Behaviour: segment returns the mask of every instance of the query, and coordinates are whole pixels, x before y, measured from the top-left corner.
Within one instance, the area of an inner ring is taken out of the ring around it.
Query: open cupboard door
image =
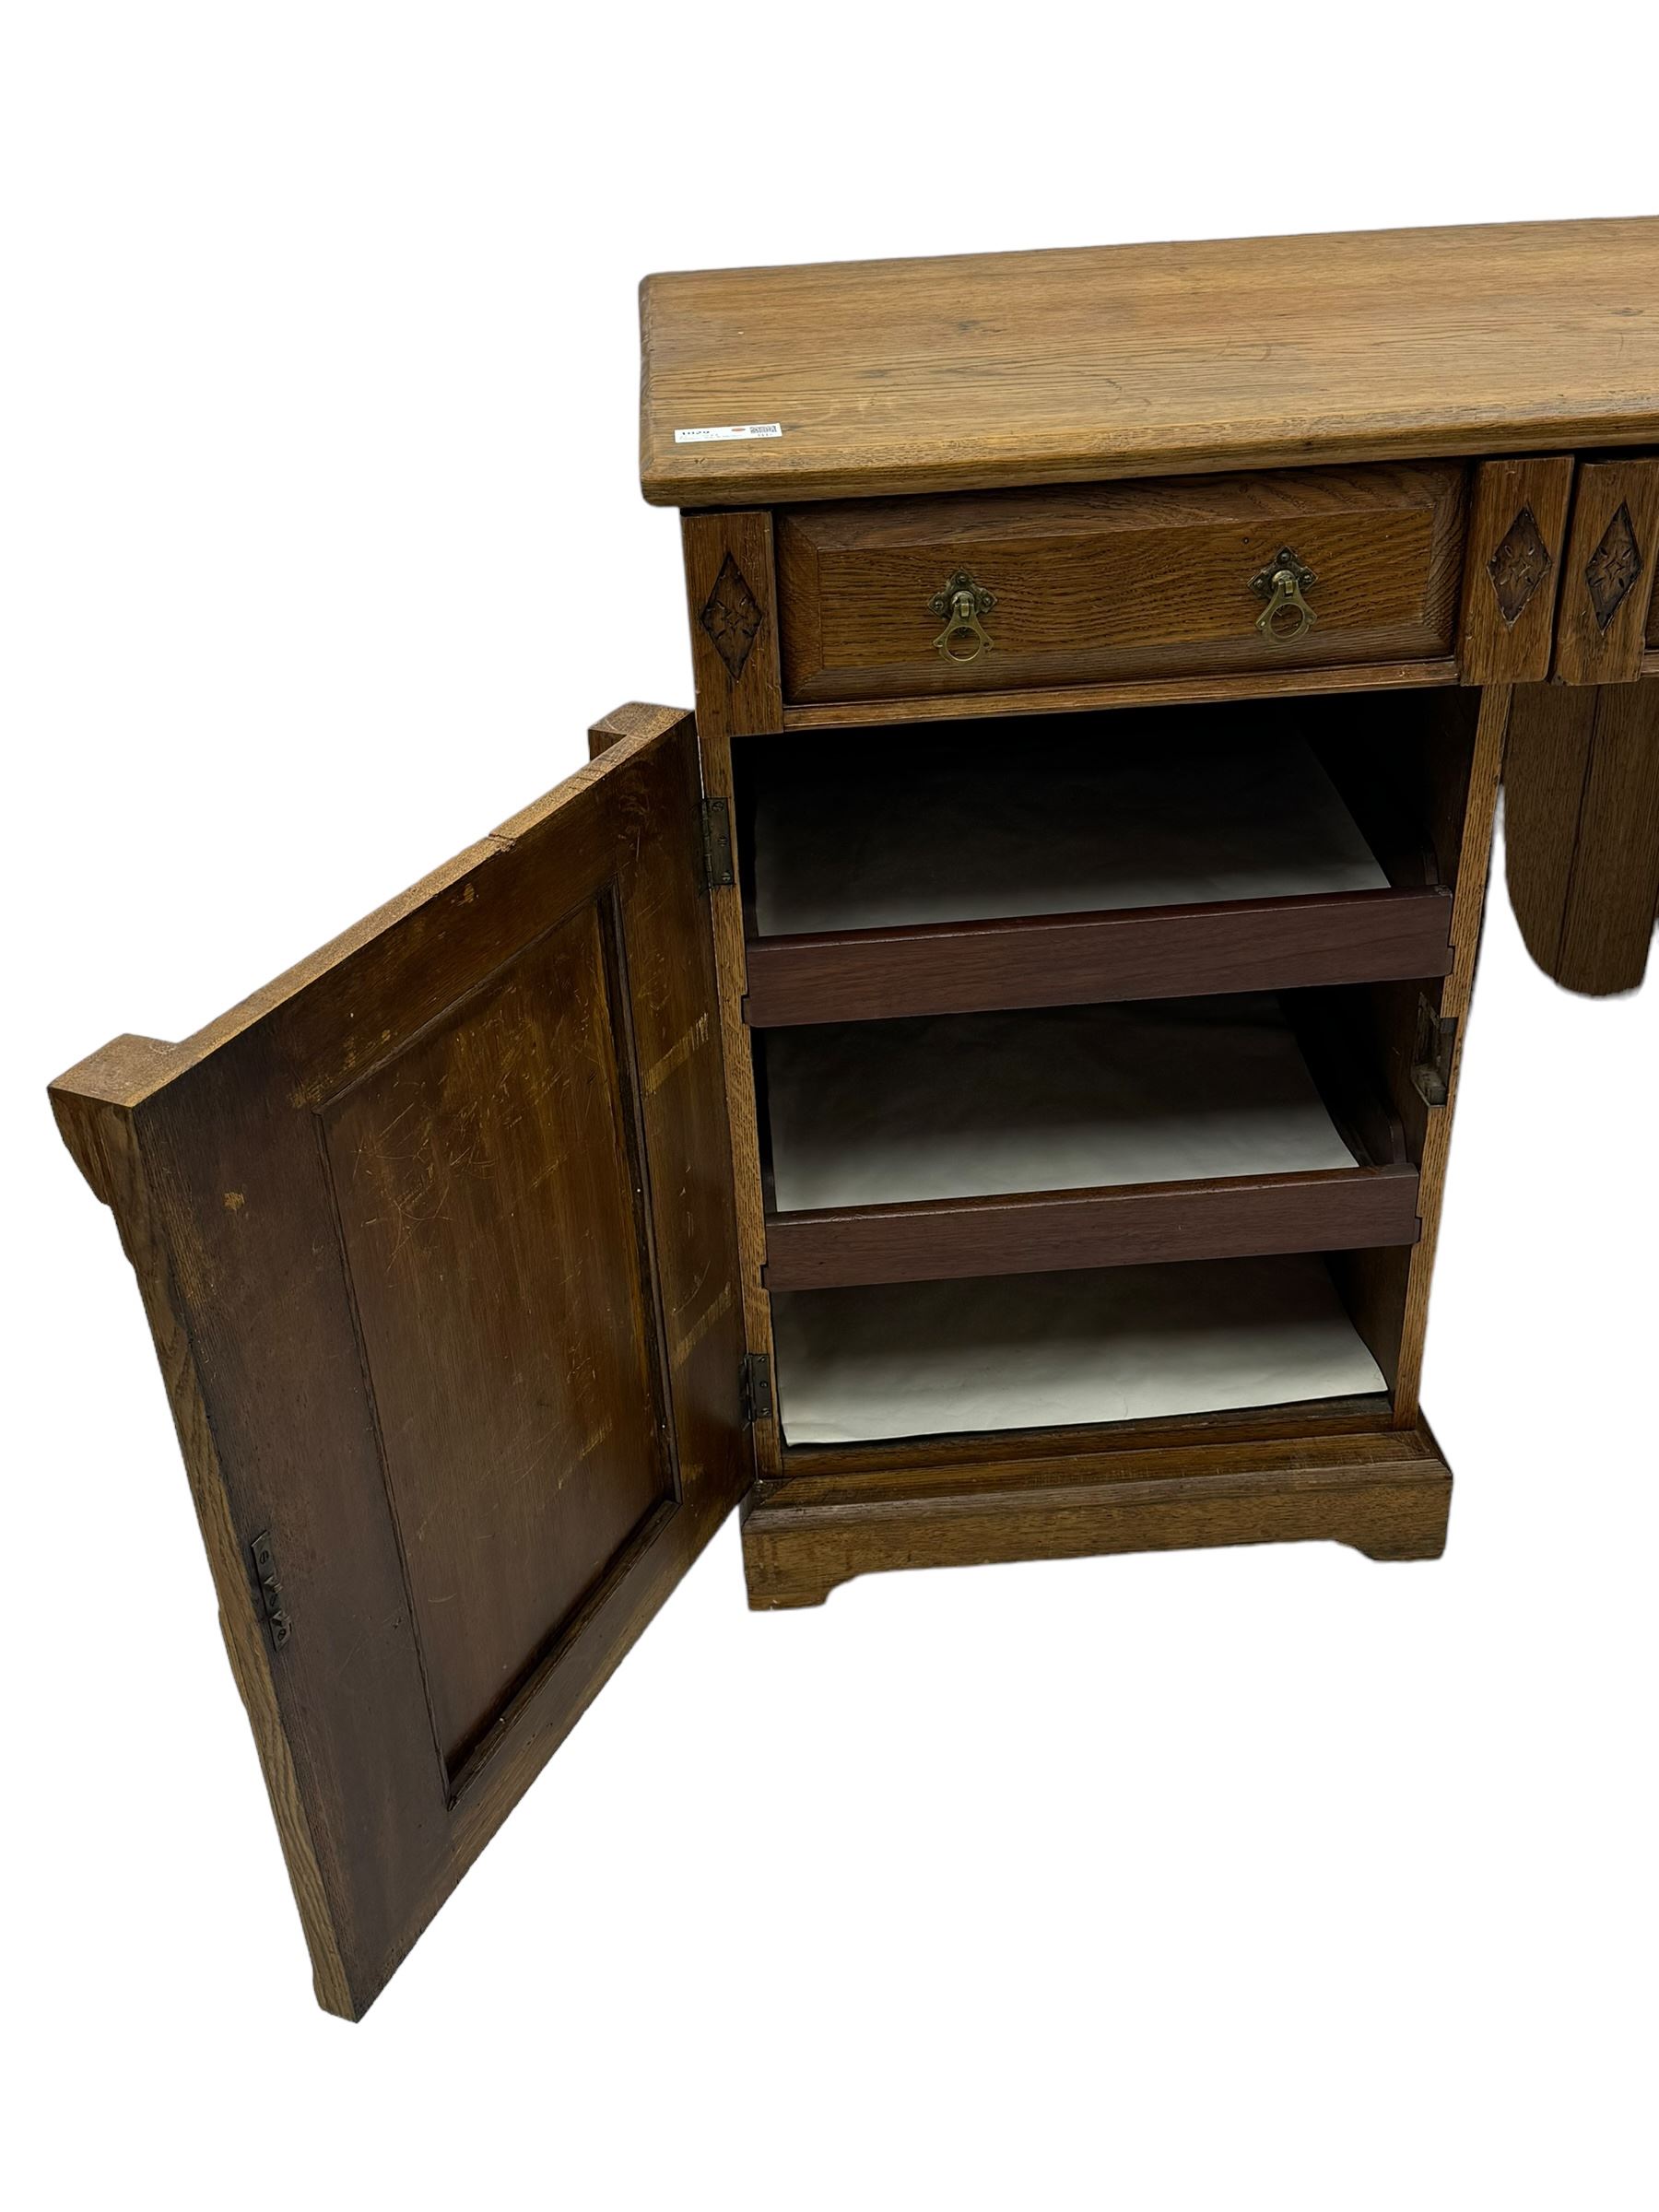
[[[746,1488],[750,1467],[740,1406],[741,1309],[712,947],[701,883],[697,741],[688,714],[632,707],[599,728],[602,759],[186,1044],[122,1038],[52,1087],[60,1128],[93,1187],[113,1208],[146,1301],[217,1586],[225,1639],[255,1736],[324,2007],[358,2018]]]

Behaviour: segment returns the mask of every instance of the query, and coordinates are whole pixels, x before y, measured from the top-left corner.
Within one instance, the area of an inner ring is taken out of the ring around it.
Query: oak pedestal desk
[[[1426,1309],[1501,773],[1511,896],[1533,956],[1571,990],[1624,992],[1643,976],[1659,878],[1659,224],[1641,219],[674,275],[643,286],[642,482],[648,500],[681,509],[697,712],[624,707],[595,726],[588,768],[186,1043],[122,1038],[53,1085],[59,1125],[136,1269],[324,2006],[359,2016],[718,1524],[737,1506],[751,1603],[798,1606],[871,1570],[1317,1537],[1397,1560],[1441,1550],[1452,1477],[1418,1405]]]

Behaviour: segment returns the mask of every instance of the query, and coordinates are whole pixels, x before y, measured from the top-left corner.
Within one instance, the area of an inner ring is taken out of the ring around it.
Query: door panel
[[[123,1039],[53,1087],[65,1137],[117,1218],[146,1296],[218,1586],[227,1641],[258,1741],[325,2006],[359,2016],[748,1481],[739,1402],[741,1325],[712,953],[698,873],[696,735],[689,716],[637,709],[605,758],[335,944],[182,1047]]]
[[[662,1380],[644,1269],[616,1261],[645,1247],[621,1076],[625,1049],[605,951],[609,902],[582,905],[406,1046],[340,1093],[318,1116],[357,1324],[376,1391],[385,1471],[404,1551],[441,1751],[451,1779],[584,1589],[676,1494],[661,1411]],[[464,1492],[452,1482],[451,1469],[470,1463],[475,1471]]]

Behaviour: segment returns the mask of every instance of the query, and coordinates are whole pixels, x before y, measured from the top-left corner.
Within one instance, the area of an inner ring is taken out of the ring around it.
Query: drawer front
[[[792,703],[932,696],[1108,681],[1435,658],[1453,653],[1465,520],[1465,480],[1463,466],[1427,464],[826,505],[778,511],[777,532],[784,692]]]

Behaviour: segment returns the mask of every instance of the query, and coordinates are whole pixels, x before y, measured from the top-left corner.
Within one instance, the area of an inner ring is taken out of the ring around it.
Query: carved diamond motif
[[[1585,569],[1585,580],[1600,629],[1606,630],[1618,609],[1640,574],[1643,565],[1627,505],[1621,503]]]
[[[1535,593],[1552,565],[1552,556],[1544,542],[1530,505],[1522,507],[1487,567],[1506,625],[1512,626]]]
[[[728,551],[700,619],[735,683],[740,677],[761,623],[761,609],[745,578]]]

